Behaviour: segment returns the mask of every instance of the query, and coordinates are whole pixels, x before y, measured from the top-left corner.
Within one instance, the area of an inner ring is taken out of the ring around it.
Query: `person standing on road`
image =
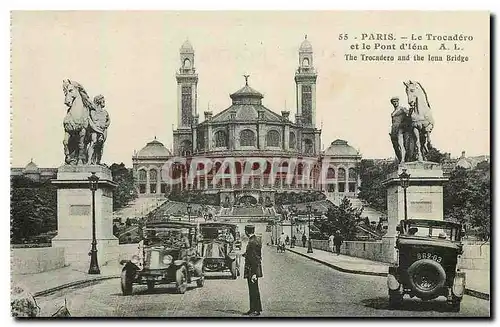
[[[340,230],[337,230],[335,235],[334,238],[334,242],[336,250],[337,255],[340,255],[340,249],[343,242],[343,238],[340,232]]]
[[[330,251],[333,252],[334,252],[334,236],[332,233],[329,237],[328,242]]]
[[[303,247],[306,247],[306,244],[307,238],[305,234],[305,231],[302,236],[302,241]]]
[[[262,258],[261,249],[262,245],[255,235],[255,226],[251,225],[247,225],[245,228],[245,233],[248,238],[248,241],[245,253],[242,255],[245,257],[244,276],[247,280],[249,293],[250,310],[244,314],[246,315],[255,316],[259,316],[262,310],[262,306],[260,297],[260,293],[258,283],[259,278],[263,277],[262,267],[261,262]]]

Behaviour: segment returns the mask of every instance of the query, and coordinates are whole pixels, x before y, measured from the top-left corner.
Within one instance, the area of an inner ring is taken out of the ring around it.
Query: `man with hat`
[[[261,262],[262,255],[261,254],[261,249],[262,245],[255,235],[255,226],[251,225],[245,225],[245,235],[249,238],[245,253],[242,255],[245,257],[244,276],[247,280],[249,292],[250,306],[250,310],[244,314],[254,316],[258,316],[262,310],[262,308],[258,283],[258,278],[263,277]]]

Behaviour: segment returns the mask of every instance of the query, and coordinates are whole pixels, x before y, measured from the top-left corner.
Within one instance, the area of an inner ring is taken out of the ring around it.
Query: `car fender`
[[[181,266],[185,265],[186,261],[185,263],[185,260],[174,260],[173,264],[177,267],[181,267]]]
[[[398,290],[400,287],[400,282],[398,281],[397,268],[398,267],[392,266],[391,267],[390,265],[389,270],[387,277],[387,285],[389,290],[394,291]]]
[[[460,298],[463,297],[464,291],[465,293],[466,281],[466,277],[465,272],[456,272],[456,274],[453,283],[452,291],[453,295]]]

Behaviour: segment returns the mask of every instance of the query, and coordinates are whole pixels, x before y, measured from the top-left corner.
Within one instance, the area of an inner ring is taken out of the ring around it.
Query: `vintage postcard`
[[[11,18],[11,304],[12,317],[162,317],[237,317],[243,319],[273,317],[436,317],[490,317],[491,160],[490,155],[490,13],[485,11],[179,11],[12,11]]]

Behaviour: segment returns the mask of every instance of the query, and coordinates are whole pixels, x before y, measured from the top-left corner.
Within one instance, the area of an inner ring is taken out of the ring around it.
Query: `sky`
[[[296,111],[294,74],[298,66],[298,49],[306,34],[313,47],[315,67],[317,71],[316,126],[322,129],[322,149],[336,139],[344,139],[361,152],[364,158],[385,158],[394,156],[389,138],[391,105],[388,99],[398,95],[406,103],[403,81],[410,79],[419,81],[427,92],[435,122],[432,138],[435,147],[456,157],[463,151],[472,156],[490,153],[489,17],[487,13],[374,12],[138,12],[13,12],[11,24],[11,105],[12,167],[23,167],[32,159],[41,167],[57,167],[63,164],[63,121],[66,111],[61,80],[69,78],[82,84],[91,97],[103,93],[111,120],[103,158],[104,163],[123,162],[130,167],[133,153],[155,137],[170,149],[172,145],[172,127],[177,125],[177,88],[175,74],[180,66],[179,48],[187,38],[195,49],[195,65],[198,75],[198,112],[203,119],[203,112],[209,108],[216,114],[231,105],[229,95],[244,85],[244,74],[250,75],[249,85],[264,94],[263,105],[278,113],[286,109],[294,116]],[[340,41],[338,35],[346,32],[351,38],[362,33],[394,33],[398,35],[460,33],[473,36],[474,40],[463,45],[470,61],[463,63],[429,62],[417,63],[347,62],[344,57],[353,41]]]

